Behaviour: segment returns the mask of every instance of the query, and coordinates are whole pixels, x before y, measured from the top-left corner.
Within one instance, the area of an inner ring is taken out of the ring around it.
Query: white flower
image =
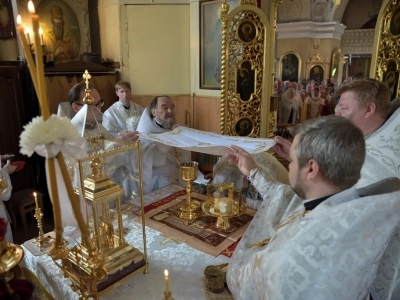
[[[39,154],[46,157],[53,157],[66,147],[76,148],[76,146],[80,146],[86,141],[81,138],[77,130],[70,122],[68,118],[55,115],[50,116],[45,122],[41,116],[35,118],[28,124],[24,127],[24,131],[21,133],[20,140],[21,153],[30,156],[36,151]]]

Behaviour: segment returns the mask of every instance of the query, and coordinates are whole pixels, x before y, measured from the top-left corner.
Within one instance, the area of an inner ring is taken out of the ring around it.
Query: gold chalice
[[[192,201],[191,194],[192,182],[197,179],[198,167],[198,162],[185,162],[179,164],[179,173],[182,180],[186,182],[187,201],[186,199],[181,205],[177,214],[179,218],[184,219],[182,220],[192,221],[199,217],[201,212],[200,209],[200,203],[197,201]]]

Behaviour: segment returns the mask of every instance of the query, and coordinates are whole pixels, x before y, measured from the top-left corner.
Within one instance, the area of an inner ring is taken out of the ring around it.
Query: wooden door
[[[15,155],[14,160],[21,160],[26,162],[24,169],[11,175],[11,179],[13,187],[13,191],[16,191],[27,188],[36,188],[35,175],[35,171],[36,167],[33,159],[27,157],[19,153],[19,138],[25,124],[24,108],[22,92],[21,76],[23,66],[21,62],[0,62],[0,154],[8,153],[12,153]]]

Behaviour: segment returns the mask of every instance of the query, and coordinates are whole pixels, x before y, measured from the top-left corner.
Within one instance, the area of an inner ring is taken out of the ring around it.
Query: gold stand
[[[187,200],[182,203],[177,214],[180,219],[189,221],[193,221],[200,216],[201,211],[200,210],[200,203],[197,201],[192,201],[191,194],[191,183],[197,178],[198,168],[198,162],[185,162],[179,164],[179,170],[180,176],[186,183]]]
[[[164,296],[163,300],[174,300],[174,297],[173,299],[172,294],[169,290],[168,292],[166,291],[164,292]]]
[[[247,205],[241,201],[241,190],[234,189],[233,183],[226,183],[221,185],[217,185],[209,184],[207,192],[207,201],[202,204],[202,209],[204,213],[210,216],[216,217],[217,220],[214,226],[219,230],[224,231],[230,228],[230,218],[237,217],[243,214],[247,211]],[[224,198],[231,202],[231,210],[227,211],[221,211],[219,208],[219,203]],[[227,192],[227,197],[222,196],[223,191]],[[215,189],[215,191],[211,190]]]
[[[42,221],[43,214],[40,207],[39,207],[35,209],[35,213],[34,216],[37,220],[39,231],[39,235],[34,241],[40,248],[41,250],[42,248],[42,247],[50,243],[51,239],[50,237],[46,237],[44,234],[42,227]]]

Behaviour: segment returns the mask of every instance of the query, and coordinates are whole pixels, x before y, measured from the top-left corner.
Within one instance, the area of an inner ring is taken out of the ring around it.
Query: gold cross
[[[89,74],[88,70],[85,70],[85,71],[83,75],[84,80],[85,78],[86,88],[87,89],[89,89],[89,80],[91,79],[91,75]]]

